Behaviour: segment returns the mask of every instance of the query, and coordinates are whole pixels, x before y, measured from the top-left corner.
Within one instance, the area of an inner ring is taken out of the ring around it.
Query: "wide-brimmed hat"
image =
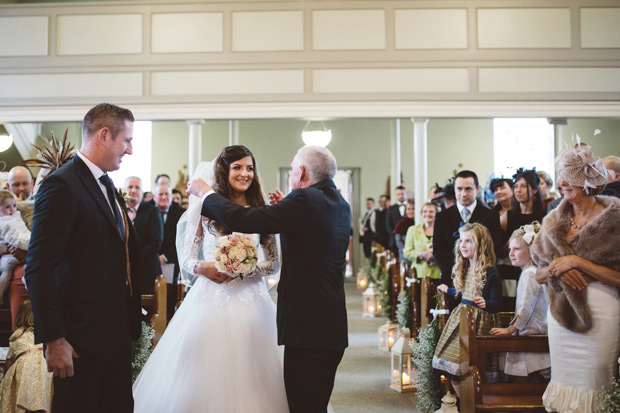
[[[600,157],[594,155],[593,150],[590,146],[584,143],[579,143],[571,147],[567,147],[559,153],[555,160],[556,171],[561,178],[569,184],[578,187],[583,187],[587,194],[590,189],[604,186],[607,182],[608,172],[601,160]]]

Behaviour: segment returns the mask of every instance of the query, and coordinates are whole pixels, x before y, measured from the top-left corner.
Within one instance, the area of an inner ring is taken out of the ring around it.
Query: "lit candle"
[[[373,313],[374,311],[374,306],[369,306],[368,309],[370,313]]]
[[[409,385],[410,383],[410,377],[406,374],[408,373],[403,372],[402,375],[402,384],[405,385]]]
[[[360,282],[361,287],[365,287],[366,285],[366,280],[364,279],[363,278]]]
[[[389,347],[392,347],[394,343],[394,339],[392,337],[388,337],[388,341]]]

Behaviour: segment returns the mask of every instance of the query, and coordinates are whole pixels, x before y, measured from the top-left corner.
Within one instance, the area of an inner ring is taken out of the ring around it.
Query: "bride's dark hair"
[[[235,145],[224,148],[220,154],[216,159],[214,167],[214,179],[213,190],[218,194],[230,200],[233,192],[228,179],[229,175],[230,165],[239,160],[249,156],[251,157],[254,169],[254,177],[249,187],[245,193],[246,200],[250,207],[257,207],[265,205],[265,200],[259,178],[258,171],[255,159],[251,151],[246,147],[242,145]],[[211,221],[209,225],[210,232],[216,231],[223,234],[229,233],[222,225],[215,221]]]

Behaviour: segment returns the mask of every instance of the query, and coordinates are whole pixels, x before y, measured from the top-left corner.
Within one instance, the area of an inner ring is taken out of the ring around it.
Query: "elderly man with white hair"
[[[269,194],[272,205],[255,208],[246,208],[232,203],[216,193],[204,181],[197,179],[188,183],[188,192],[203,198],[202,215],[215,220],[233,231],[248,233],[281,234],[282,256],[282,270],[278,290],[277,324],[278,328],[278,343],[285,346],[284,357],[284,379],[290,412],[325,412],[332,392],[336,371],[348,344],[344,284],[345,257],[349,242],[351,223],[350,206],[341,196],[332,180],[336,172],[336,160],[329,150],[316,146],[305,146],[298,151],[291,164],[291,186],[293,191],[285,197],[279,190]],[[221,277],[214,277],[216,282],[221,282]]]

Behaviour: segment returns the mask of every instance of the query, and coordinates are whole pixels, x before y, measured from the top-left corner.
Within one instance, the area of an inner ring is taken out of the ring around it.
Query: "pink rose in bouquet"
[[[220,237],[217,243],[215,254],[215,266],[218,271],[229,275],[234,278],[238,277],[243,279],[243,276],[251,272],[256,268],[257,256],[257,251],[256,246],[249,236],[238,233],[234,233]]]

